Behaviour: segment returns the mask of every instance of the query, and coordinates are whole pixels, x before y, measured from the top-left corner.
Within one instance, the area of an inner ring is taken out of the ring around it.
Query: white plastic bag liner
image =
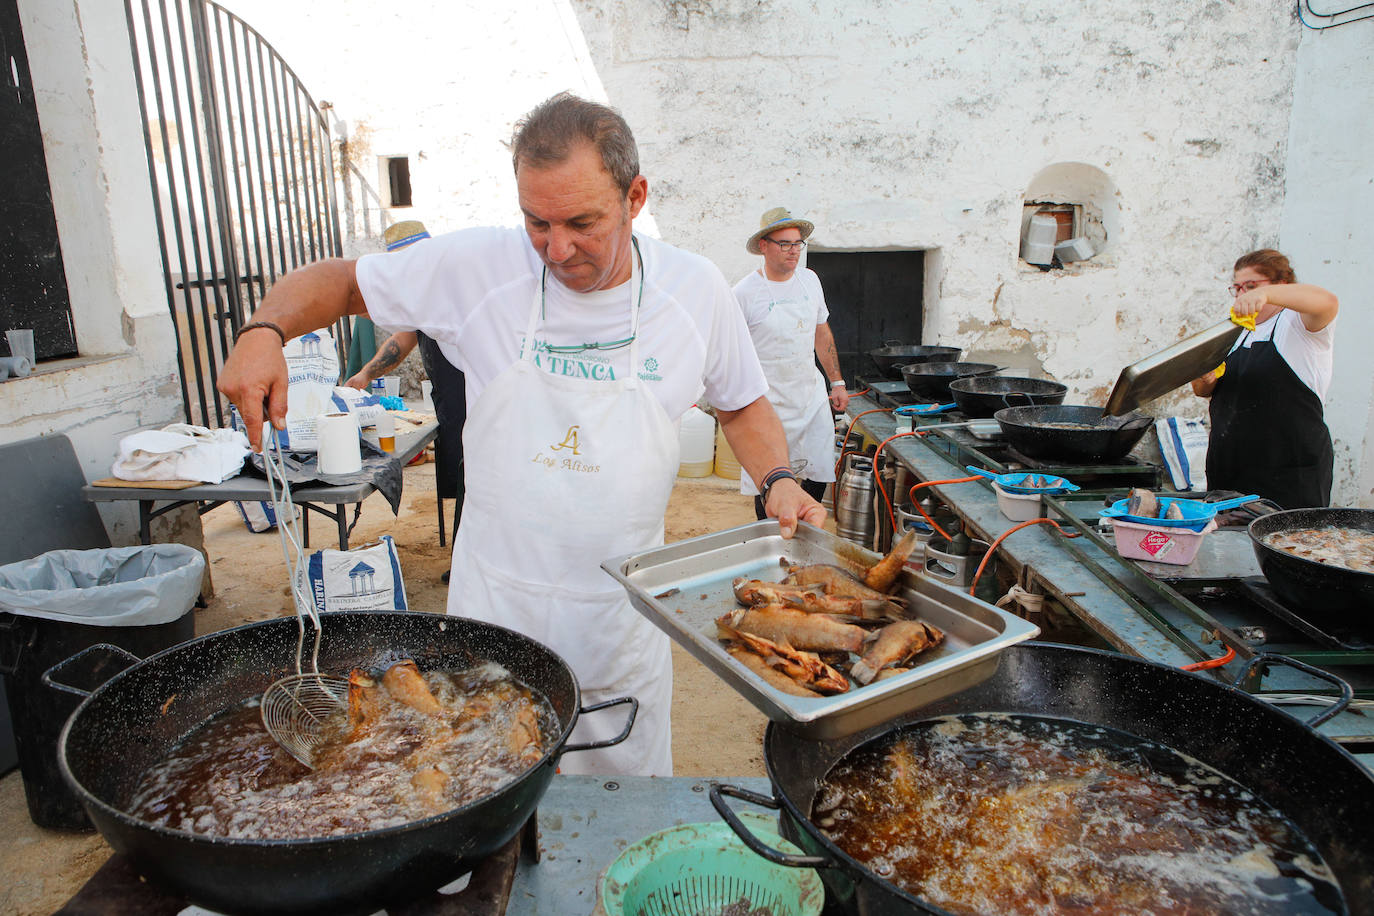
[[[332,333],[321,329],[289,340],[283,348],[288,374],[288,395],[285,433],[281,437],[283,448],[298,452],[316,451],[318,444],[316,421],[321,414],[337,412],[332,399],[334,389],[340,379],[339,362]]]
[[[319,612],[334,611],[363,611],[408,610],[401,570],[392,536],[385,535],[376,543],[345,551],[327,548],[314,552],[297,573],[305,579],[302,584]]]
[[[1202,420],[1170,417],[1155,420],[1155,428],[1162,455],[1169,470],[1173,486],[1179,491],[1206,491],[1205,465],[1209,439],[1208,428]]]
[[[210,483],[220,483],[239,474],[250,449],[247,438],[242,432],[232,429],[214,429],[186,424],[172,424],[159,430],[149,430],[133,433],[121,439],[116,460],[112,467],[112,475],[120,479],[134,481],[159,480],[192,480]]]
[[[170,543],[131,547],[51,551],[34,558],[0,567],[0,610],[19,615],[85,625],[119,627],[158,625],[179,619],[193,606],[200,592],[205,560],[201,552],[187,545]]]
[[[375,426],[378,419],[386,413],[386,408],[382,405],[379,395],[375,393],[345,386],[337,386],[333,389],[332,398],[336,411],[352,413],[361,428]]]

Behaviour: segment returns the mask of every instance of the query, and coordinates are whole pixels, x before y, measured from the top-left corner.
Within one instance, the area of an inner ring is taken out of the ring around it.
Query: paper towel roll
[[[320,415],[317,420],[318,445],[317,466],[320,473],[330,475],[340,475],[358,472],[361,468],[361,453],[357,421],[351,413],[332,413]]]

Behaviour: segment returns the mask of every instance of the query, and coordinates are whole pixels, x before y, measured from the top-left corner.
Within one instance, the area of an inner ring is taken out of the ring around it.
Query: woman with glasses
[[[1205,471],[1209,488],[1259,494],[1288,509],[1329,505],[1333,467],[1333,449],[1322,406],[1332,377],[1333,324],[1339,308],[1337,297],[1321,287],[1299,283],[1287,257],[1274,249],[1261,249],[1242,256],[1235,264],[1230,291],[1234,298],[1233,311],[1237,318],[1253,316],[1256,328],[1244,334],[1219,368],[1192,382],[1194,393],[1210,399],[1210,438]]]

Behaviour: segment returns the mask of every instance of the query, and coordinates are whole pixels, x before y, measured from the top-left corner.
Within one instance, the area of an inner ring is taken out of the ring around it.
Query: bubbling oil
[[[822,780],[813,802],[812,821],[838,846],[888,883],[956,913],[1009,915],[1061,913],[1248,914],[1252,916],[1343,913],[1346,909],[1331,871],[1305,837],[1279,813],[1221,772],[1164,746],[1117,730],[1042,717],[995,714],[943,717],[896,730],[847,754]]]
[[[381,702],[361,733],[342,715],[330,727],[333,736],[315,752],[316,769],[307,769],[278,746],[263,727],[257,699],[225,710],[188,735],[166,758],[148,770],[136,790],[128,813],[148,823],[196,834],[251,839],[327,837],[392,827],[451,810],[501,788],[542,760],[558,730],[558,719],[547,699],[514,678],[500,664],[486,662],[467,670],[424,672],[422,678],[445,712],[428,716],[400,702]]]

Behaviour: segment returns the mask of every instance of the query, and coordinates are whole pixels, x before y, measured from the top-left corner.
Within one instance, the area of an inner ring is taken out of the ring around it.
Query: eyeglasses
[[[1270,284],[1272,281],[1265,279],[1260,280],[1253,280],[1228,286],[1228,289],[1234,297],[1250,291],[1261,286]]]
[[[806,246],[806,242],[801,240],[795,241],[780,241],[769,238],[763,239],[775,245],[784,252],[789,252],[795,250],[801,250]]]
[[[620,340],[608,342],[592,342],[579,345],[546,345],[541,348],[552,353],[577,353],[592,350],[608,351],[622,348],[634,341],[636,334]]]

